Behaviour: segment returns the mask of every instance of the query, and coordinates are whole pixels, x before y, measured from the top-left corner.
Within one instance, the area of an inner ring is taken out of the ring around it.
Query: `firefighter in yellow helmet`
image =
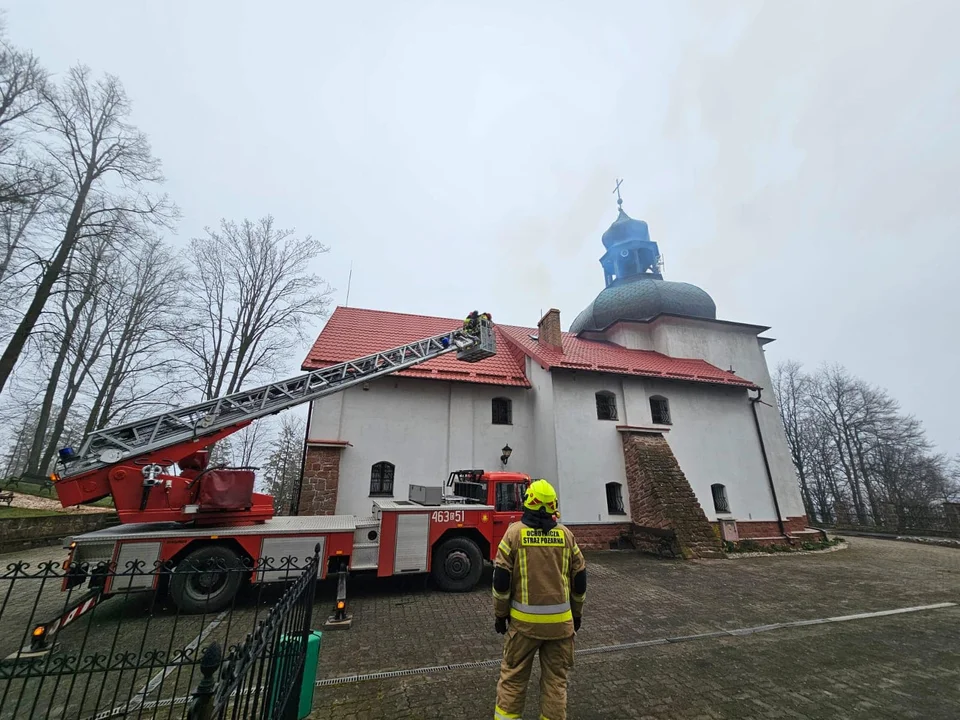
[[[493,578],[495,625],[497,632],[506,635],[494,716],[495,720],[521,719],[534,657],[539,650],[541,673],[540,690],[541,720],[564,720],[566,716],[567,675],[574,658],[574,633],[579,630],[586,591],[586,563],[571,531],[557,522],[557,493],[548,481],[541,479],[532,482],[526,492],[522,521],[509,525],[498,548]]]

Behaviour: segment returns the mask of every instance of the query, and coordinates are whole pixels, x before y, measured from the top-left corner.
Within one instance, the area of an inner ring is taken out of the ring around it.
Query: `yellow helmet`
[[[557,494],[553,486],[546,479],[537,479],[532,482],[527,489],[524,501],[524,507],[533,511],[537,511],[543,508],[547,513],[552,515],[557,513]]]

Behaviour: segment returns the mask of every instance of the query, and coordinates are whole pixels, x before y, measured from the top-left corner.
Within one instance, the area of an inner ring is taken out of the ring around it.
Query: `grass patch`
[[[41,510],[28,508],[10,507],[0,506],[0,519],[23,517],[39,517],[60,515],[56,511],[48,510]]]

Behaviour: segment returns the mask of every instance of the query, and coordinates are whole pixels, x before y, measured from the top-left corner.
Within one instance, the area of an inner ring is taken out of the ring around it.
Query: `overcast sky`
[[[350,305],[456,317],[476,307],[507,323],[534,325],[543,309],[559,307],[564,329],[603,286],[600,235],[615,217],[614,178],[623,176],[624,209],[647,222],[665,257],[665,277],[699,284],[715,298],[720,318],[772,326],[768,360],[794,358],[812,367],[833,360],[889,390],[924,422],[941,449],[960,453],[960,431],[956,425],[960,265],[960,2],[855,0],[755,2],[491,2],[131,2],[7,0],[10,40],[37,53],[49,71],[60,74],[77,61],[120,76],[134,103],[135,121],[150,137],[168,178],[167,189],[184,213],[176,244],[220,220],[273,214],[279,224],[320,238],[332,248],[315,269],[337,288],[337,304],[344,304],[350,263],[354,266]]]

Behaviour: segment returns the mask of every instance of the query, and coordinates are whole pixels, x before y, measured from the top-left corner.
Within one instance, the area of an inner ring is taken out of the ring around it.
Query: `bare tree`
[[[44,448],[57,445],[68,415],[91,366],[98,358],[102,349],[102,338],[95,338],[100,313],[109,301],[104,290],[110,289],[106,282],[106,266],[115,259],[116,254],[109,237],[102,237],[96,242],[79,247],[67,260],[64,286],[59,294],[60,313],[57,331],[46,334],[50,347],[50,365],[38,413],[38,418],[28,463],[28,472],[35,474],[46,471],[48,462]],[[54,408],[59,397],[59,410],[54,416]]]
[[[291,348],[306,340],[305,329],[326,315],[331,291],[328,284],[310,271],[310,263],[328,250],[324,245],[310,237],[296,238],[293,231],[276,228],[272,217],[266,216],[255,223],[247,220],[239,224],[222,220],[219,231],[206,230],[206,237],[191,240],[188,256],[195,270],[186,282],[190,316],[179,341],[189,360],[188,369],[195,379],[194,387],[207,399],[234,392],[250,381],[275,374],[289,365]]]
[[[77,436],[75,440],[133,410],[168,404],[176,394],[176,385],[167,376],[171,335],[175,326],[180,272],[178,264],[164,246],[153,239],[134,243],[130,253],[107,251],[99,264],[91,263],[78,288],[63,294],[63,305],[70,308],[70,316],[63,319],[72,332],[63,338],[67,343],[56,357],[58,364],[48,386],[48,392],[57,392],[61,410],[48,419],[53,423],[47,431],[47,445],[41,457],[35,447],[33,455],[38,471],[49,467],[71,421]],[[108,238],[94,247],[110,247]]]
[[[8,430],[5,439],[7,449],[3,459],[3,478],[10,478],[19,477],[26,473],[29,459],[29,452],[35,434],[38,417],[36,404],[20,403],[18,407],[19,412],[15,417],[5,418],[5,426]]]
[[[269,440],[270,424],[265,418],[252,423],[233,435],[233,455],[231,459],[231,465],[238,467],[258,467],[261,463],[267,450],[266,446]]]
[[[57,182],[55,174],[39,160],[34,135],[34,122],[42,110],[42,97],[47,84],[47,75],[33,55],[13,47],[5,38],[5,29],[0,20],[0,338],[4,338],[13,326],[13,319],[19,315],[23,290],[32,283],[40,268],[38,250],[45,245],[36,235],[37,219]]]
[[[95,80],[87,68],[79,66],[72,69],[61,87],[48,86],[43,92],[44,105],[48,118],[41,125],[44,151],[63,178],[54,195],[60,206],[59,239],[52,257],[45,262],[29,304],[0,358],[0,393],[4,388],[74,251],[85,239],[123,228],[123,236],[133,237],[144,231],[144,225],[169,220],[176,212],[165,199],[151,197],[147,192],[149,187],[162,181],[158,161],[153,158],[146,137],[127,122],[130,106],[120,81],[111,75]]]
[[[264,484],[267,492],[274,497],[276,512],[281,515],[291,514],[294,510],[292,505],[296,497],[296,489],[299,483],[302,468],[305,421],[296,415],[288,414],[282,417],[280,429],[271,445],[270,452],[264,470]]]
[[[133,410],[168,406],[172,397],[177,395],[178,384],[170,375],[170,351],[173,345],[172,338],[178,329],[180,279],[184,273],[183,268],[170,249],[155,239],[147,239],[135,245],[115,274],[111,284],[118,292],[118,300],[104,327],[107,361],[93,377],[94,391],[83,434],[102,428]]]
[[[935,527],[945,516],[941,505],[957,492],[957,474],[948,459],[934,452],[921,423],[914,417],[903,414],[899,405],[885,390],[869,385],[838,366],[826,367],[809,376],[798,364],[787,362],[777,368],[774,381],[791,455],[801,481],[804,503],[810,516],[828,523],[837,521],[865,526],[880,526],[903,531]],[[851,504],[855,515],[851,518],[846,511]]]
[[[36,235],[37,219],[43,204],[43,198],[37,197],[24,204],[12,204],[6,208],[0,209],[0,337],[5,339],[7,334],[13,325],[13,319],[18,316],[24,289],[30,287],[40,267],[36,254],[37,249],[44,244]]]
[[[810,481],[808,477],[809,465],[810,444],[804,432],[803,417],[808,390],[806,386],[809,380],[802,372],[800,363],[788,361],[777,365],[773,378],[774,390],[777,397],[779,410],[794,465],[797,472],[804,506],[809,517],[816,519],[817,512],[810,489]]]
[[[12,46],[5,37],[5,28],[0,25],[0,213],[18,205],[31,204],[50,191],[57,180],[34,155],[25,139],[30,133],[31,123],[40,112],[48,81],[47,74],[33,54]]]

